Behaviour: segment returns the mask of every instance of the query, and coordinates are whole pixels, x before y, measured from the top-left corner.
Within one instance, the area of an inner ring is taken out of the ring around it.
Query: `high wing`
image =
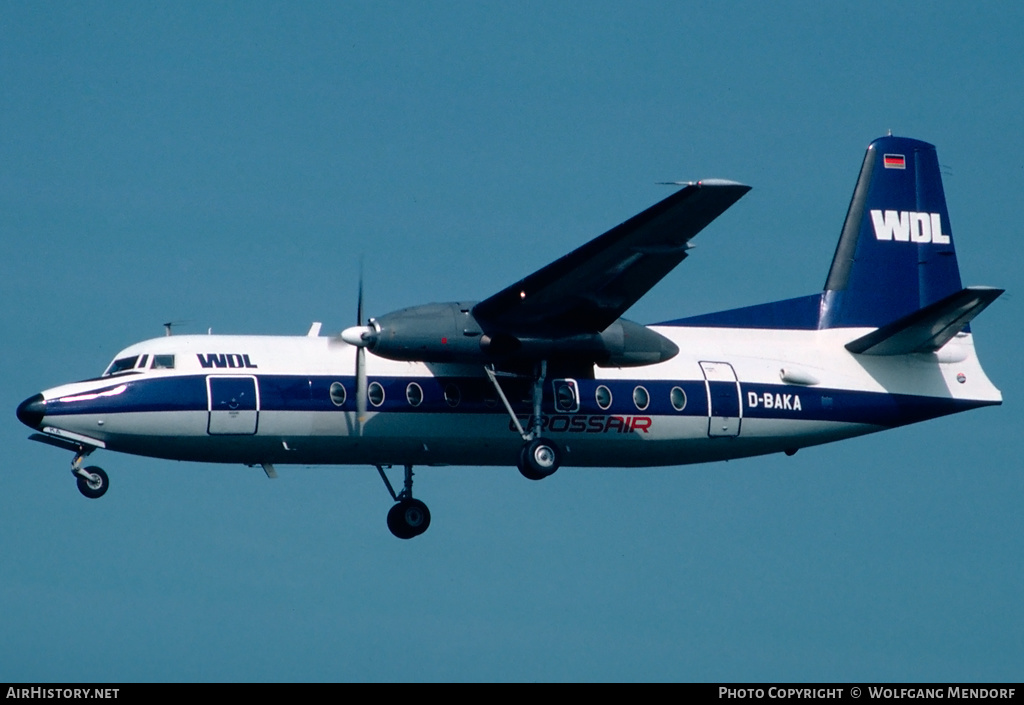
[[[690,240],[746,193],[751,187],[736,182],[721,180],[707,180],[691,184],[600,236],[476,305],[472,310],[474,318],[487,328],[519,336],[565,336],[600,333],[609,326],[687,256]]]

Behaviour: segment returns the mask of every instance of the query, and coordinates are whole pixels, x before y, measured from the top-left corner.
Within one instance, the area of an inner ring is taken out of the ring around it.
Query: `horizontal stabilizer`
[[[963,329],[994,300],[1003,293],[1002,289],[987,287],[968,287],[921,309],[903,317],[849,343],[845,347],[852,353],[883,356],[933,352],[941,348]]]

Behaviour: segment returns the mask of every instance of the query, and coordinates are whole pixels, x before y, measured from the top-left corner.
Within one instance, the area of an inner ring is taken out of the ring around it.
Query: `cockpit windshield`
[[[110,376],[130,370],[134,369],[138,361],[138,355],[134,356],[116,359],[115,359],[107,369],[103,376]]]
[[[102,375],[104,377],[127,373],[133,371],[137,374],[144,372],[148,369],[157,370],[173,370],[175,366],[175,354],[157,354],[153,355],[143,354],[118,358],[113,361]]]
[[[154,355],[151,369],[174,369],[175,365],[175,360],[174,355]]]

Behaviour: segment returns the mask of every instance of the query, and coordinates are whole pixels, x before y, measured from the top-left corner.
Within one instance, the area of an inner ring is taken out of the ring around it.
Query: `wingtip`
[[[732,180],[711,178],[712,179],[703,179],[697,182],[697,185],[703,187],[738,187],[749,190],[751,186]]]

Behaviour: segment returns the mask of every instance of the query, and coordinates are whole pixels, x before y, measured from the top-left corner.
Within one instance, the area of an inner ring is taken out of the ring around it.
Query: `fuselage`
[[[333,336],[164,336],[136,344],[120,352],[103,377],[48,389],[19,406],[19,419],[52,437],[131,454],[181,460],[249,464],[347,464],[514,465],[523,441],[482,366],[393,361],[367,355],[367,414],[357,419],[354,347]],[[937,353],[876,357],[851,354],[843,346],[871,329],[790,330],[706,328],[667,325],[652,327],[680,348],[671,360],[639,368],[593,368],[593,375],[544,379],[542,430],[565,450],[562,465],[628,467],[689,464],[794,450],[1000,402],[1001,396],[977,363],[971,333],[961,333]],[[532,426],[531,378],[499,377],[502,388],[523,427]]]

